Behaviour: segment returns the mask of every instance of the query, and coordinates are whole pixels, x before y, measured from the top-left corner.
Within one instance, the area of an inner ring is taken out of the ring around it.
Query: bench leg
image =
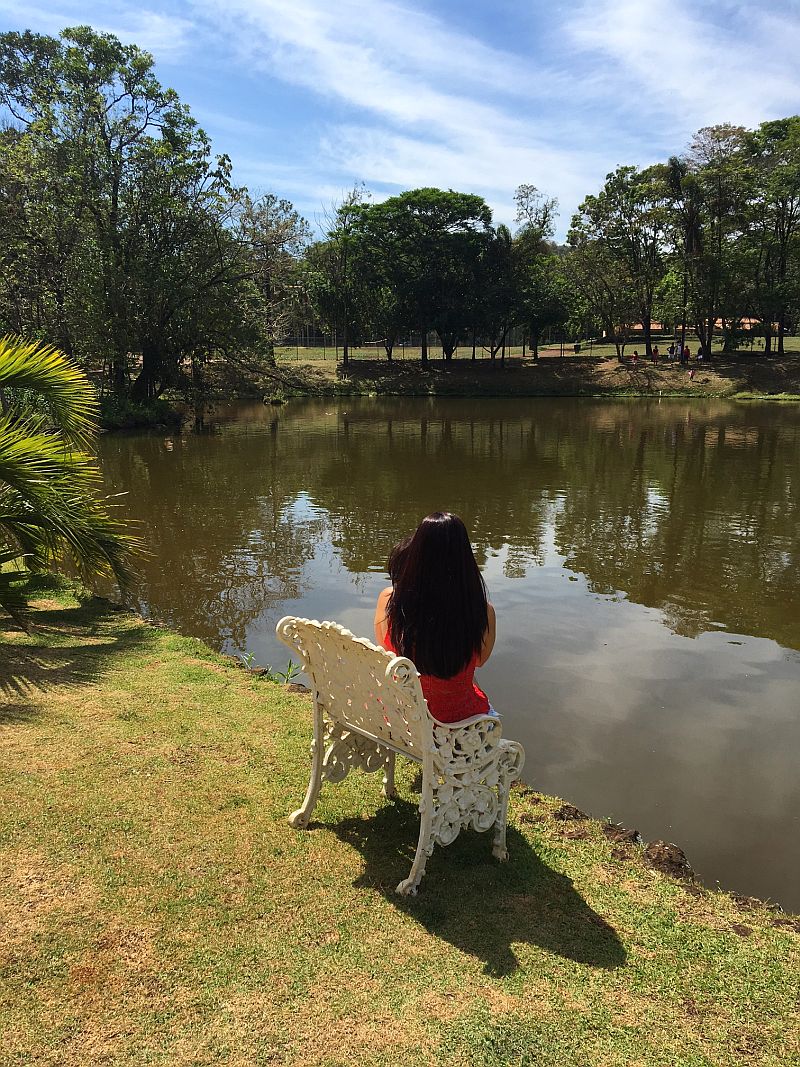
[[[314,734],[311,747],[312,765],[309,784],[301,807],[289,816],[288,821],[293,828],[303,829],[307,828],[316,804],[322,783],[322,766],[324,754],[323,726],[321,713],[315,708],[314,719]]]
[[[421,816],[418,842],[414,860],[408,877],[400,882],[396,888],[396,892],[401,895],[416,895],[419,884],[425,873],[427,859],[432,853],[434,845],[432,831],[432,805],[430,796],[426,804],[425,791],[423,785],[423,798],[420,804],[420,810]]]
[[[394,751],[389,751],[384,769],[383,784],[383,794],[387,799],[396,796],[395,779],[395,763],[396,755]]]
[[[493,848],[493,856],[499,860],[504,861],[508,859],[506,840],[507,819],[510,789],[510,779],[504,775],[500,780],[499,787],[499,805],[497,817],[494,827]]]

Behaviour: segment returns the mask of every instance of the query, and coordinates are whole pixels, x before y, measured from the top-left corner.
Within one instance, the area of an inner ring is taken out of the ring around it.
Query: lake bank
[[[627,357],[623,364],[617,360],[547,353],[537,360],[513,358],[501,365],[499,361],[457,359],[448,364],[434,359],[425,365],[415,360],[352,360],[347,366],[330,360],[281,362],[262,379],[264,397],[300,395],[366,395],[495,397],[546,396],[662,396],[800,400],[800,357],[767,358],[750,355],[716,356],[711,364],[692,361],[688,368],[662,361],[656,365],[641,359],[635,366]]]
[[[79,603],[65,584],[38,592],[34,634],[3,633],[1,740],[7,785],[0,819],[5,861],[0,879],[1,941],[8,991],[1,1021],[10,1062],[86,1063],[87,1055],[121,1064],[190,1062],[227,1063],[383,1064],[390,1062],[490,1065],[536,1062],[539,1067],[618,1063],[790,1064],[799,1051],[791,1021],[796,995],[798,940],[793,920],[752,902],[668,877],[647,865],[640,847],[607,839],[598,821],[567,817],[560,801],[529,790],[514,792],[507,865],[492,862],[488,838],[469,834],[434,854],[420,897],[403,901],[391,892],[415,842],[414,767],[401,768],[399,803],[385,802],[376,777],[356,775],[323,791],[312,832],[297,833],[285,821],[308,780],[309,700],[245,672],[198,641],[157,629],[99,599]]]

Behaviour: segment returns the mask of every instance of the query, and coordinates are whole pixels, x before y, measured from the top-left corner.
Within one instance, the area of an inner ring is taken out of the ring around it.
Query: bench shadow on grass
[[[416,805],[399,799],[380,809],[374,817],[347,819],[326,827],[364,855],[365,869],[355,885],[375,889],[432,933],[485,962],[485,973],[494,976],[508,976],[521,966],[512,948],[514,943],[529,943],[587,966],[611,969],[625,964],[626,952],[615,930],[584,901],[569,878],[545,865],[523,835],[510,826],[508,832],[509,861],[500,864],[491,855],[491,833],[463,832],[451,846],[435,849],[416,898],[396,895],[394,886],[408,874],[416,846],[419,818]]]
[[[115,632],[107,624],[117,617],[119,609],[102,598],[93,598],[79,607],[36,610],[31,615],[35,628],[29,638],[4,642],[0,659],[0,725],[30,721],[38,714],[37,706],[54,687],[78,688],[97,680],[104,672],[110,659],[146,642],[149,635],[144,625]]]

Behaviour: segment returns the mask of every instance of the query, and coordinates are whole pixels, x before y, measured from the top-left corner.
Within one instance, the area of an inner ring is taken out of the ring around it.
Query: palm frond
[[[28,343],[16,338],[0,339],[0,559],[7,564],[22,557],[28,570],[46,569],[68,558],[88,581],[99,575],[115,579],[122,588],[133,578],[133,558],[144,550],[140,539],[130,534],[124,521],[117,517],[113,501],[103,495],[101,474],[95,458],[84,450],[92,444],[96,433],[97,401],[89,381],[69,359],[49,346]],[[7,566],[0,570],[0,606],[23,626],[24,622],[24,592],[19,580]],[[46,408],[42,411],[36,397],[43,399]]]
[[[87,445],[96,429],[99,407],[96,392],[82,371],[60,351],[49,345],[26,341],[18,337],[7,336],[0,339],[0,393],[5,393],[7,403],[8,393],[14,390],[30,390],[42,398],[66,441],[82,447]]]

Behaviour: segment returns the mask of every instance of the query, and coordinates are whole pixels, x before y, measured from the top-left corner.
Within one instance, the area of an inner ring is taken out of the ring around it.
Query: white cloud
[[[768,118],[794,113],[800,94],[800,78],[797,73],[796,54],[800,38],[800,20],[795,4],[780,11],[774,4],[770,11],[727,3],[688,3],[684,0],[592,0],[577,7],[565,27],[575,46],[591,59],[604,61],[608,82],[615,82],[620,106],[637,114],[640,124],[651,113],[662,136],[672,137],[679,131],[685,138],[700,126],[726,122],[753,126]]]
[[[501,207],[501,216],[511,221],[513,189],[522,182],[533,182],[549,193],[559,193],[569,211],[602,177],[607,169],[605,156],[588,145],[578,118],[594,91],[592,80],[534,63],[517,52],[496,50],[421,11],[380,0],[368,6],[349,0],[333,5],[316,0],[196,0],[194,8],[226,35],[246,67],[303,87],[327,103],[329,111],[343,107],[368,121],[330,121],[319,128],[319,145],[324,159],[303,160],[315,169],[324,161],[327,175],[356,175],[374,186],[444,185],[480,191]],[[565,117],[563,96],[568,93],[574,112]]]
[[[67,27],[89,24],[99,32],[112,33],[125,43],[134,43],[161,59],[176,59],[187,53],[194,25],[186,18],[112,0],[103,4],[99,11],[88,8],[86,4],[56,3],[41,7],[13,0],[0,0],[0,12],[18,24],[32,28],[39,32],[55,35]]]

